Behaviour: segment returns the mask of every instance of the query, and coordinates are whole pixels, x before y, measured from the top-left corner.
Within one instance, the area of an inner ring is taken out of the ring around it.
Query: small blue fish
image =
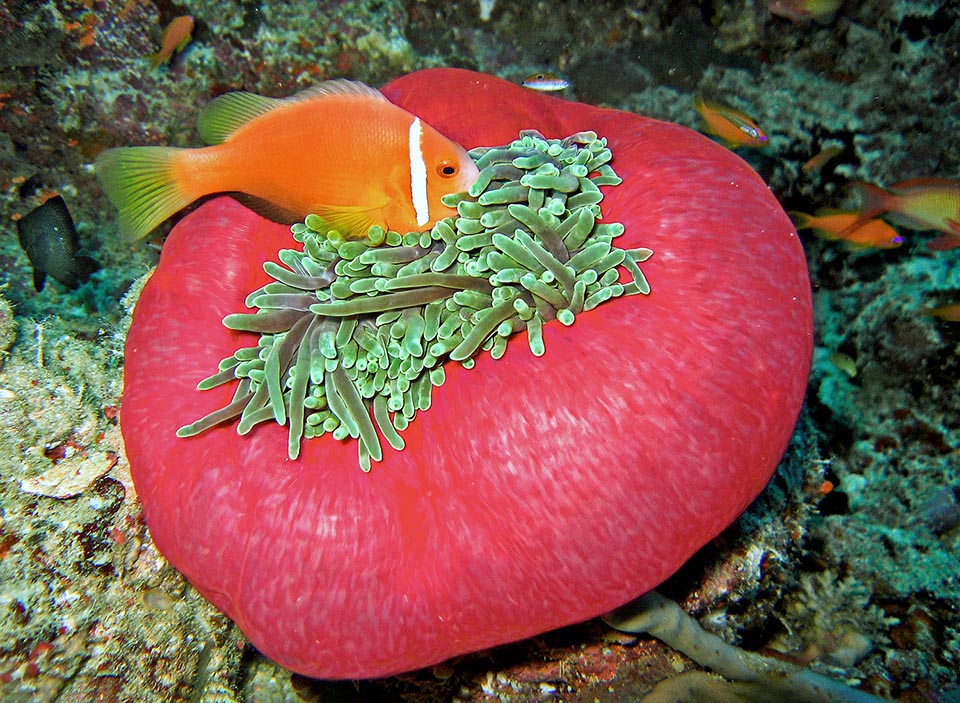
[[[96,261],[88,256],[78,254],[79,240],[72,218],[62,197],[56,195],[17,221],[19,240],[34,269],[33,282],[36,291],[41,291],[45,284],[47,274],[71,290],[75,289],[101,267]]]
[[[557,92],[567,89],[570,85],[569,81],[552,73],[544,72],[538,72],[527,77],[520,83],[523,87],[542,92]]]

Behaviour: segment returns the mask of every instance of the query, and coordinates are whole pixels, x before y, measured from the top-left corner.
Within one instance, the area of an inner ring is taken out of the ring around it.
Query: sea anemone
[[[602,217],[590,230],[624,255],[608,301],[580,312],[564,294],[563,272],[534,298],[536,282],[504,278],[531,310],[508,314],[488,337],[458,322],[466,350],[482,350],[465,364],[453,357],[428,369],[443,369],[444,384],[411,402],[416,418],[399,399],[403,450],[378,416],[376,394],[359,402],[370,404],[383,455],[370,472],[356,470],[360,443],[373,458],[374,436],[339,427],[364,418],[364,408],[330,410],[340,425],[314,438],[296,440],[293,395],[308,398],[295,362],[266,365],[275,341],[260,348],[261,333],[229,328],[277,309],[264,307],[241,319],[246,296],[301,295],[278,287],[316,276],[296,314],[335,318],[328,306],[392,294],[401,261],[372,271],[391,248],[337,245],[339,288],[350,288],[359,273],[371,268],[343,302],[316,298],[329,274],[320,240],[297,228],[314,266],[292,244],[290,229],[258,216],[229,198],[215,198],[181,221],[164,244],[160,263],[138,302],[127,343],[121,428],[145,518],[158,548],[208,599],[233,618],[261,651],[290,669],[319,678],[364,678],[404,671],[597,616],[656,586],[737,517],[766,484],[787,445],[804,394],[812,349],[810,290],[802,250],[791,223],[759,177],[733,153],[680,126],[551,98],[482,74],[440,68],[411,74],[383,88],[385,95],[468,148],[510,144],[522,130],[536,129],[549,140],[590,131],[606,138],[620,185],[600,185]],[[177,430],[234,402],[235,381],[197,392],[197,383],[242,349],[263,348],[264,420],[239,437],[233,422],[213,424],[192,437],[177,437]],[[428,302],[421,297],[395,333],[392,311],[372,310],[399,348],[425,347]],[[353,337],[334,320],[318,357],[342,370]],[[441,256],[451,244],[438,232],[418,235],[395,246]],[[530,240],[545,243],[526,211],[505,205]],[[495,216],[464,207],[461,227],[488,228]],[[451,291],[458,311],[480,300]],[[639,278],[626,267],[644,258],[652,250]],[[649,280],[649,295],[613,295],[644,287]],[[349,384],[334,391],[344,401]]]

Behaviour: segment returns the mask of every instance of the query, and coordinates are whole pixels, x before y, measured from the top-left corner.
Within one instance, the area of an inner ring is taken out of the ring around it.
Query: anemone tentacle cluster
[[[405,447],[401,433],[419,412],[430,408],[433,387],[444,383],[444,362],[458,362],[469,369],[480,350],[500,359],[514,335],[525,330],[532,354],[544,355],[543,324],[554,319],[570,327],[578,314],[619,296],[649,293],[649,287],[638,265],[653,253],[647,248],[624,250],[611,244],[625,230],[620,223],[600,223],[601,186],[617,186],[621,181],[609,164],[612,155],[604,139],[585,131],[560,140],[548,140],[535,132],[524,132],[508,146],[471,151],[481,173],[469,192],[447,197],[446,204],[457,207],[458,217],[440,221],[428,232],[397,233],[372,227],[363,240],[346,240],[314,215],[290,228],[303,250],[283,249],[263,269],[275,280],[250,294],[246,302],[256,313],[227,315],[225,327],[260,334],[259,341],[221,361],[219,371],[197,385],[201,390],[239,379],[232,403],[178,430],[178,436],[192,436],[222,422],[238,418],[237,431],[244,435],[260,422],[271,420],[289,427],[288,453],[291,459],[298,457],[302,440],[331,433],[336,440],[358,439],[359,465],[365,470],[383,457],[380,435],[397,451]]]

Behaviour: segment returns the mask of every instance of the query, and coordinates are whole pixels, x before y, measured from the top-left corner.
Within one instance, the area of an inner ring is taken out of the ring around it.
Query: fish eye
[[[440,162],[437,167],[437,173],[443,178],[451,178],[457,175],[459,169],[456,163],[447,160]]]

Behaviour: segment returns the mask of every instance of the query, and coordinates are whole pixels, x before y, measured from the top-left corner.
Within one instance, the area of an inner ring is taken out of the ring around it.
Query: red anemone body
[[[250,337],[222,327],[223,316],[243,310],[245,294],[266,282],[261,263],[294,244],[286,227],[266,221],[228,198],[213,200],[179,223],[165,244],[159,267],[142,293],[128,339],[122,426],[130,463],[153,540],[168,558],[203,594],[236,621],[261,651],[290,669],[321,678],[373,677],[408,670],[596,616],[656,586],[741,513],[767,482],[788,442],[805,390],[811,351],[811,302],[804,258],[793,226],[761,180],[740,158],[684,127],[543,96],[486,75],[440,68],[411,74],[386,86],[385,95],[468,148],[508,143],[523,129],[536,129],[551,138],[591,129],[608,139],[622,183],[602,203],[604,220],[625,223],[622,248],[649,247],[656,253],[643,267],[653,293],[618,299],[578,316],[570,329],[552,321],[544,327],[546,355],[535,358],[521,339],[498,361],[483,353],[471,371],[449,363],[446,382],[404,434],[406,450],[389,449],[368,475],[358,470],[356,446],[326,438],[307,441],[297,462],[287,459],[287,428],[265,423],[241,438],[229,424],[188,439],[175,438],[175,429],[230,401],[232,387],[197,392],[194,385]]]

